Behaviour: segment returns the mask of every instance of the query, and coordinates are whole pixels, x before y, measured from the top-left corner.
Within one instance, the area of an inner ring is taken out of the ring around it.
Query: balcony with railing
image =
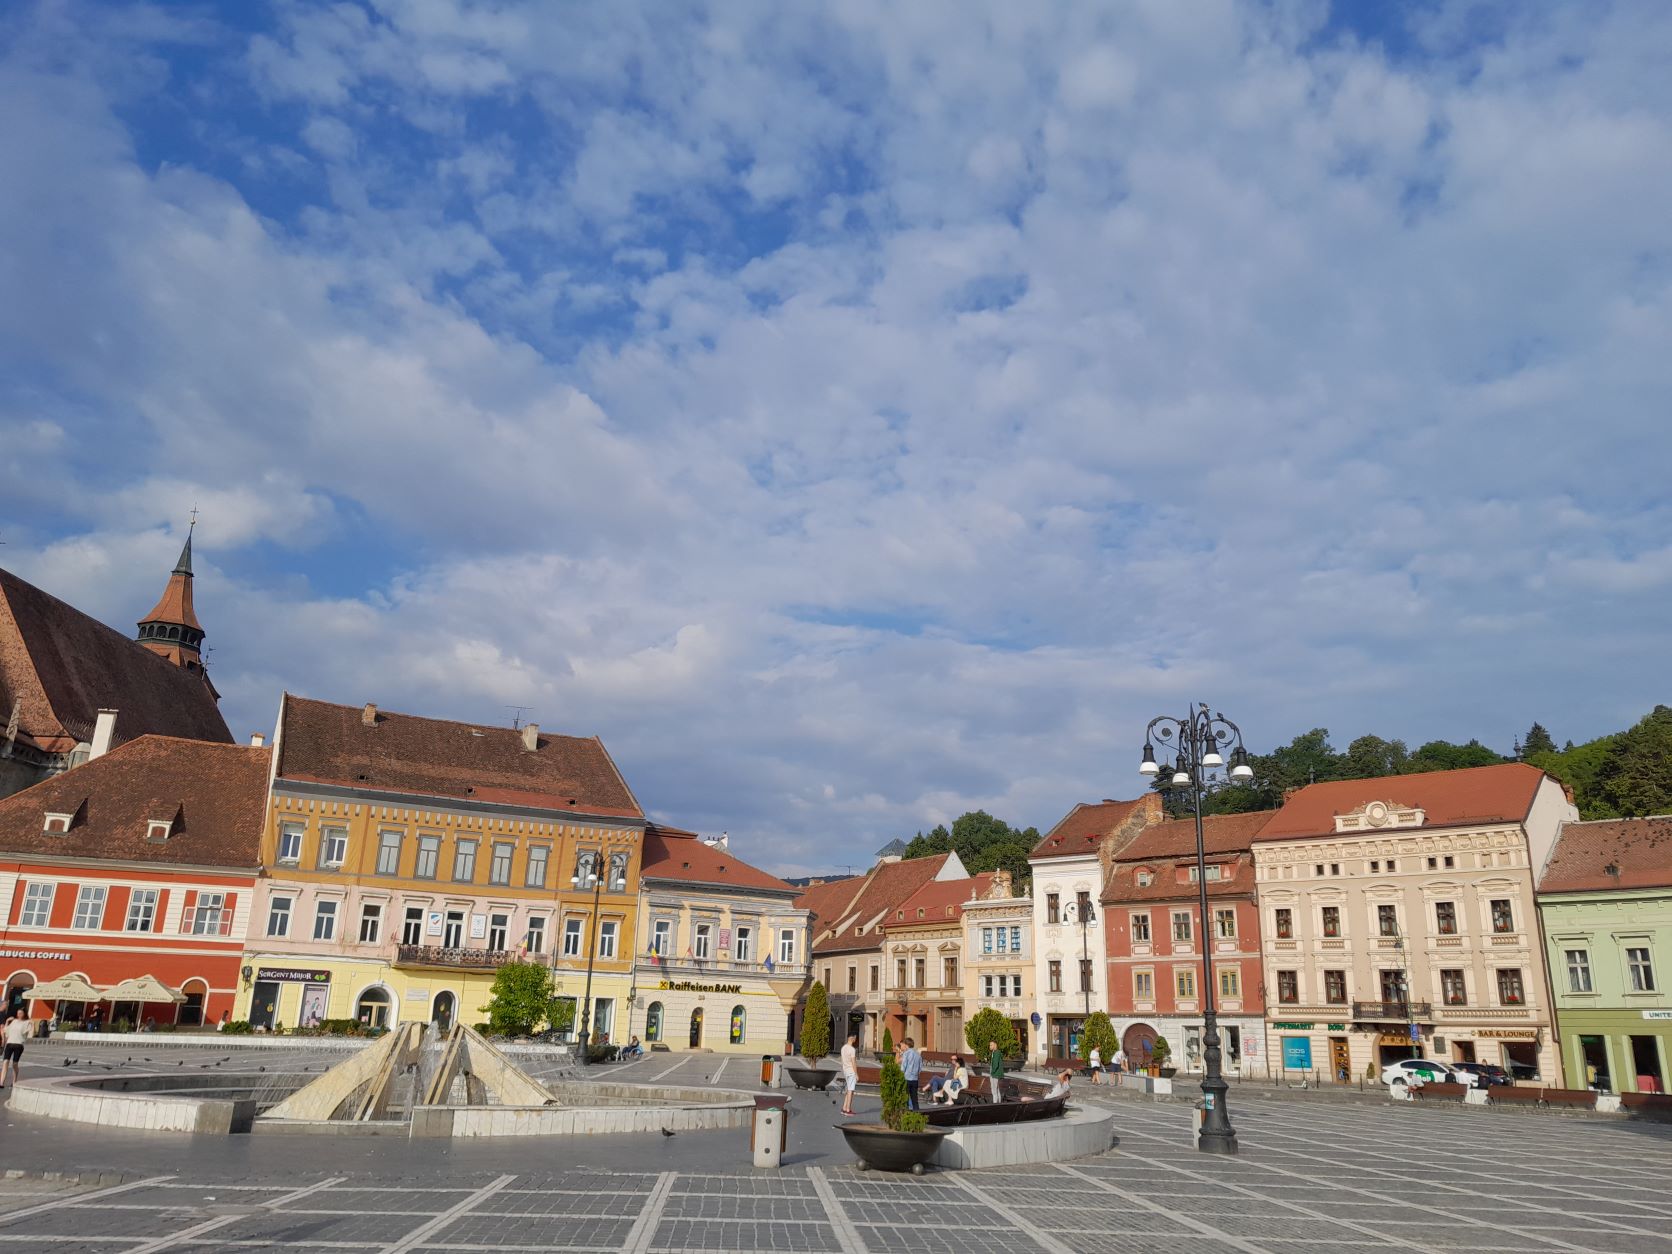
[[[636,962],[640,968],[662,973],[666,978],[761,976],[777,979],[801,979],[808,973],[809,964],[804,962],[786,962],[745,959],[663,955],[644,953]]]
[[[439,968],[448,969],[490,971],[516,960],[517,954],[513,951],[437,946],[403,945],[396,946],[393,965],[400,967]]]
[[[1353,1001],[1353,1020],[1373,1022],[1433,1022],[1432,1004],[1425,1002],[1393,1001]]]

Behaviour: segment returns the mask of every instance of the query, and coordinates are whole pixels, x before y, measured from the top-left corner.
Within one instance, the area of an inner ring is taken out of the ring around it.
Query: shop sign
[[[428,935],[441,935],[443,926],[443,914],[439,911],[430,911],[427,916],[426,930]]]
[[[666,991],[686,991],[708,993],[736,994],[744,992],[741,984],[712,984],[687,981],[671,981],[663,980],[658,985],[658,989]]]
[[[470,937],[477,940],[486,939],[487,921],[485,914],[472,914],[470,922]]]
[[[1536,1040],[1537,1034],[1535,1029],[1502,1029],[1482,1028],[1475,1031],[1476,1038],[1511,1040]]]
[[[312,969],[281,967],[262,967],[257,969],[256,980],[280,982],[319,983],[329,983],[331,979],[331,971],[324,969]]]
[[[1314,1024],[1307,1022],[1276,1022],[1272,1025],[1275,1030],[1293,1030],[1304,1031],[1313,1029]]]
[[[1672,1021],[1672,1010],[1645,1010],[1641,1012],[1643,1019],[1654,1021]]]
[[[1342,1023],[1332,1023],[1325,1026],[1327,1031],[1334,1032],[1343,1032],[1347,1030],[1346,1024]]]
[[[73,955],[68,951],[54,951],[23,949],[0,949],[0,958],[35,960],[58,960],[67,961],[72,959]]]
[[[1309,1037],[1283,1037],[1282,1041],[1283,1055],[1283,1065],[1285,1069],[1310,1070],[1312,1065],[1311,1042]]]

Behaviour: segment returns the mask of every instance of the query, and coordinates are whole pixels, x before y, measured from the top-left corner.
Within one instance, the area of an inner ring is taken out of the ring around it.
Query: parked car
[[[1451,1068],[1461,1082],[1472,1084],[1474,1088],[1483,1089],[1495,1086],[1510,1086],[1515,1082],[1504,1068],[1495,1064],[1475,1062],[1459,1062],[1450,1064]]]
[[[1405,1059],[1390,1064],[1383,1068],[1381,1080],[1390,1086],[1409,1084],[1414,1080],[1420,1083],[1445,1082],[1473,1083],[1457,1076],[1448,1064],[1434,1060],[1422,1059]]]

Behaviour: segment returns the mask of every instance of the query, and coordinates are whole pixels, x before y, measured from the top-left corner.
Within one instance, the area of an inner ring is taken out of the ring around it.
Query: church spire
[[[200,648],[205,634],[196,616],[193,602],[192,537],[195,527],[195,509],[187,537],[179,559],[157,604],[138,624],[137,640],[147,649],[185,669],[205,675]]]

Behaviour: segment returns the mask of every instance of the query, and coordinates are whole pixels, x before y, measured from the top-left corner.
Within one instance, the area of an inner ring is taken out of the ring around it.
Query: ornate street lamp
[[[581,1014],[580,1052],[577,1061],[579,1066],[589,1065],[592,1001],[591,994],[599,924],[600,896],[608,879],[611,892],[624,892],[626,884],[624,869],[611,880],[610,871],[614,861],[613,851],[595,850],[570,879],[575,890],[592,889],[593,903],[590,936],[588,947],[585,988]]]
[[[1069,922],[1078,922],[1082,935],[1082,956],[1080,968],[1080,980],[1084,997],[1084,1017],[1088,1019],[1091,1012],[1091,991],[1092,981],[1087,930],[1089,925],[1096,921],[1096,911],[1088,895],[1084,900],[1069,903],[1064,906],[1063,913]],[[1082,1034],[1085,1028],[1082,1020]]]
[[[1213,940],[1209,908],[1201,794],[1227,784],[1243,784],[1254,778],[1238,726],[1203,705],[1192,709],[1184,718],[1156,717],[1147,726],[1140,773],[1149,776],[1168,775],[1168,787],[1189,790],[1194,810],[1204,992],[1203,1050],[1204,1054],[1204,1120],[1198,1141],[1200,1151],[1231,1155],[1237,1152],[1236,1134],[1229,1120],[1226,1098],[1229,1086],[1221,1074],[1221,1050],[1217,1019],[1212,957]],[[1154,741],[1161,740],[1164,749],[1176,745],[1176,759],[1170,767],[1157,762]],[[1227,779],[1216,774],[1227,766],[1225,748],[1230,749]]]

